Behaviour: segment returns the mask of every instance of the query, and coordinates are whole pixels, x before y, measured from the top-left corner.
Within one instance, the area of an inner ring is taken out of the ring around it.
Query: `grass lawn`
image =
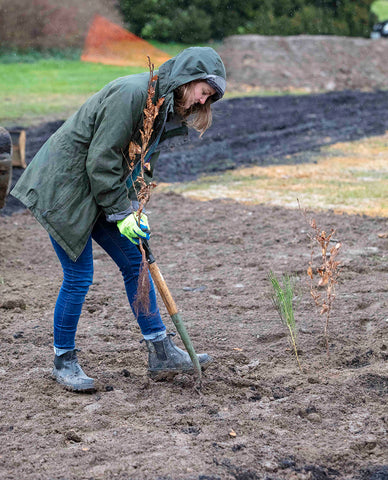
[[[70,52],[66,54],[58,52],[43,55],[36,52],[31,52],[24,54],[12,52],[0,52],[0,116],[0,125],[10,127],[17,124],[26,127],[50,119],[65,119],[79,107],[86,99],[112,80],[118,77],[146,71],[146,58],[143,66],[135,67],[122,67],[83,62],[78,59],[81,52]],[[159,42],[149,42],[173,57],[188,46],[180,44],[163,44]]]
[[[0,125],[9,126],[16,123],[26,126],[42,121],[48,117],[66,118],[69,114],[75,111],[89,96],[97,91],[110,81],[118,77],[145,71],[145,67],[120,67],[89,63],[74,60],[58,59],[43,59],[33,63],[11,63],[1,64],[0,73],[0,103],[3,107],[0,112]]]

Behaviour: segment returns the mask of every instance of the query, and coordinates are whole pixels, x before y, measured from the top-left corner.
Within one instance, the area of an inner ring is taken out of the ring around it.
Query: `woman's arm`
[[[91,191],[97,203],[107,216],[113,214],[126,211],[131,209],[131,202],[128,198],[125,180],[125,170],[123,162],[123,151],[128,146],[142,115],[147,95],[146,89],[136,88],[129,88],[124,86],[106,97],[101,103],[96,118],[93,137],[88,150],[86,167],[91,187]]]

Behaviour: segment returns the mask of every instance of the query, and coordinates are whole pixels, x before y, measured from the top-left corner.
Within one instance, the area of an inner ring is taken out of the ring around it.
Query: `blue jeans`
[[[85,297],[93,280],[93,267],[92,238],[106,251],[118,266],[123,276],[127,296],[133,312],[136,317],[142,333],[147,338],[152,338],[166,329],[161,318],[157,303],[154,286],[150,276],[150,299],[149,312],[134,311],[133,306],[137,290],[138,279],[142,256],[137,247],[125,237],[121,236],[116,224],[107,222],[101,214],[95,225],[85,248],[79,258],[75,262],[71,260],[59,244],[50,236],[54,249],[62,265],[64,277],[57,300],[54,313],[54,347],[61,349],[75,349],[75,337],[78,323]]]

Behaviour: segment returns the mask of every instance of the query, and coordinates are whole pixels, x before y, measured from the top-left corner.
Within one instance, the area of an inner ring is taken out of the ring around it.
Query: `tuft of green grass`
[[[288,329],[291,341],[300,370],[302,371],[301,365],[299,359],[297,345],[297,330],[293,307],[295,298],[294,289],[295,282],[293,278],[286,274],[282,276],[281,283],[271,270],[268,275],[274,292],[271,297],[274,306],[278,312],[282,322]]]

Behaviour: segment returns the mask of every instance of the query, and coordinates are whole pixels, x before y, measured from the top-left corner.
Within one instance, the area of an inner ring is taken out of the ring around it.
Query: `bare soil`
[[[77,336],[80,361],[87,373],[97,378],[98,392],[86,396],[67,392],[50,378],[52,359],[52,315],[62,273],[46,233],[32,217],[10,198],[0,217],[0,336],[1,342],[0,479],[105,480],[224,480],[388,480],[387,408],[388,368],[387,219],[325,213],[311,213],[323,230],[337,229],[335,237],[343,243],[340,280],[329,326],[330,355],[325,351],[324,320],[310,298],[306,272],[310,258],[309,225],[300,211],[262,205],[250,206],[227,200],[198,202],[173,194],[159,194],[156,189],[150,204],[153,251],[198,351],[206,351],[216,359],[204,375],[202,391],[194,390],[195,378],[181,374],[168,383],[148,380],[146,350],[138,327],[127,303],[120,274],[107,255],[95,245],[95,278],[84,307]],[[316,96],[249,98],[219,102],[215,125],[203,141],[192,138],[193,142],[163,153],[158,174],[160,180],[179,180],[242,165],[313,161],[321,145],[386,132],[387,93],[336,92]],[[299,370],[287,334],[271,302],[268,277],[270,269],[279,275],[286,273],[296,276],[300,294],[295,316],[299,329],[299,353],[303,371]],[[38,126],[28,132],[27,155],[29,161],[43,142],[61,123]],[[166,325],[174,329],[161,304]],[[21,173],[15,168],[14,179]]]
[[[310,299],[306,270],[310,257],[307,222],[299,211],[267,206],[248,206],[228,201],[196,202],[177,195],[154,194],[150,204],[153,251],[198,351],[206,351],[216,359],[204,374],[202,393],[196,393],[192,376],[180,375],[168,383],[148,380],[146,350],[138,327],[126,301],[121,276],[109,257],[96,245],[95,250],[95,278],[85,304],[78,331],[79,358],[87,373],[97,378],[98,392],[86,395],[67,392],[50,378],[52,359],[52,314],[61,279],[61,270],[46,233],[27,211],[1,218],[0,245],[0,337],[2,346],[0,432],[1,438],[0,475],[1,479],[157,479],[320,480],[335,479],[386,480],[388,475],[387,440],[388,349],[387,242],[387,219],[320,213],[313,216],[323,229],[337,228],[336,238],[343,242],[341,276],[329,326],[330,357],[327,356],[323,334],[324,321]],[[296,309],[302,373],[298,367],[285,331],[269,298],[268,271],[294,274],[298,280],[300,301]],[[168,329],[172,330],[171,320],[163,313]]]
[[[219,50],[227,70],[229,88],[245,91],[260,89],[278,89],[287,91],[300,90],[312,92],[352,89],[372,90],[381,88],[386,89],[386,80],[388,73],[388,66],[386,61],[387,40],[383,38],[378,40],[334,36],[304,35],[282,37],[278,36],[236,35],[226,38]]]

